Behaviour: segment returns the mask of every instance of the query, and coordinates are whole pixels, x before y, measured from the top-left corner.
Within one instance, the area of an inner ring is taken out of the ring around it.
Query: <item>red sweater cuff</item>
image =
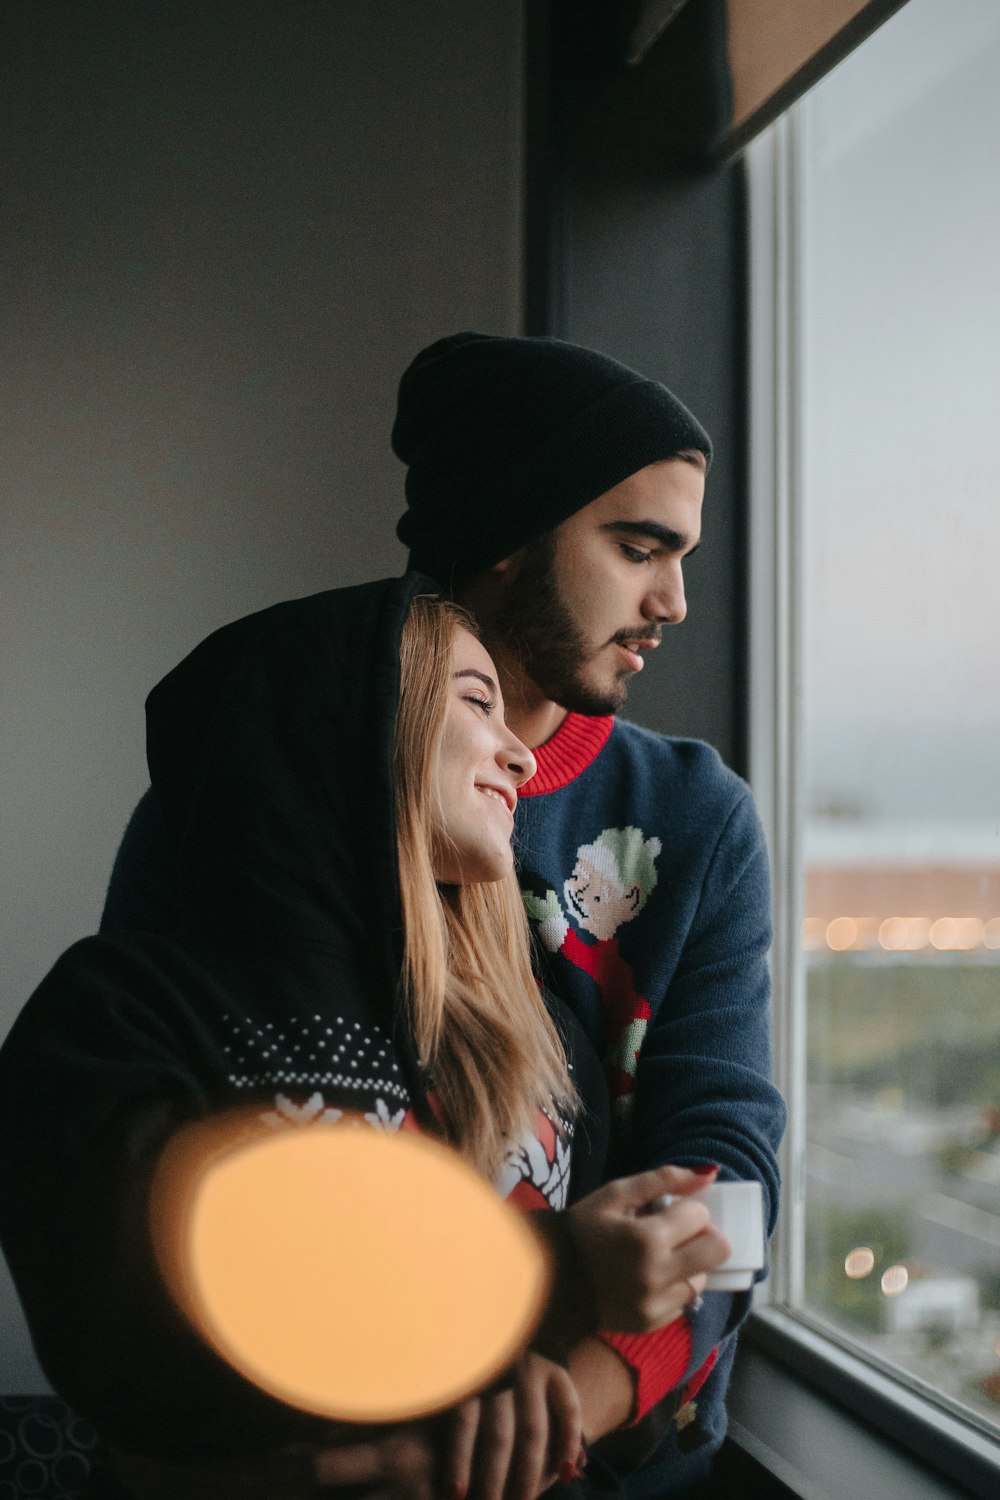
[[[599,1337],[621,1357],[636,1374],[636,1399],[632,1417],[633,1422],[637,1422],[670,1391],[680,1383],[689,1363],[691,1351],[691,1334],[687,1318],[680,1316],[669,1324],[648,1334],[599,1333]]]

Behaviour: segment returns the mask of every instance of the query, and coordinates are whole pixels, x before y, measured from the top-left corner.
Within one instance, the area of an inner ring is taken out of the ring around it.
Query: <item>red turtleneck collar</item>
[[[556,791],[570,784],[598,755],[608,740],[614,725],[614,716],[593,717],[570,712],[558,730],[546,743],[534,750],[537,767],[536,775],[518,792],[519,797],[527,797]]]

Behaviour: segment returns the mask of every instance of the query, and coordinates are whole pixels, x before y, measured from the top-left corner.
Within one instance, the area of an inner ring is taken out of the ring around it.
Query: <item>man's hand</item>
[[[710,1225],[708,1211],[695,1195],[715,1177],[674,1166],[667,1166],[611,1182],[589,1194],[568,1211],[596,1298],[598,1326],[604,1332],[647,1332],[673,1321],[704,1287],[706,1273],[722,1263],[732,1251],[728,1239]],[[652,1213],[650,1206],[665,1193],[680,1200]]]
[[[569,1374],[560,1366],[538,1354],[528,1353],[521,1359],[513,1388],[498,1393],[465,1401],[454,1413],[451,1444],[443,1466],[443,1500],[461,1500],[468,1492],[469,1500],[532,1500],[551,1485],[575,1477],[583,1445],[581,1404]]]
[[[420,1428],[413,1427],[360,1443],[324,1448],[302,1445],[238,1460],[198,1464],[171,1464],[113,1452],[110,1467],[135,1500],[315,1500],[316,1495],[335,1498],[339,1490],[349,1489],[354,1500],[363,1488],[366,1500],[438,1500],[432,1485],[432,1450]]]

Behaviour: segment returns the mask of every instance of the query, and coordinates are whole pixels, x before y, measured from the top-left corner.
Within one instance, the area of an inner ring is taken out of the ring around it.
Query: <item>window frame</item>
[[[804,330],[800,296],[804,264],[803,109],[794,107],[751,145],[746,154],[749,204],[749,673],[749,770],[772,856],[775,932],[772,956],[776,1079],[788,1102],[789,1124],[781,1155],[784,1195],[769,1281],[759,1292],[744,1337],[797,1383],[805,1382],[971,1493],[988,1500],[1000,1493],[1000,1438],[907,1374],[852,1345],[848,1336],[803,1308],[804,1176],[806,1123],[804,966],[800,962],[803,800],[801,748],[802,658],[802,413],[799,397]],[[787,1447],[782,1403],[771,1403],[769,1416],[755,1412],[753,1429],[736,1401],[733,1432],[762,1459]]]

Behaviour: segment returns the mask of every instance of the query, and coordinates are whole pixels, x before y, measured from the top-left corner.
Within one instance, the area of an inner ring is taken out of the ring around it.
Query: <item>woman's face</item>
[[[434,869],[437,880],[448,885],[495,881],[504,877],[513,867],[511,839],[518,788],[534,775],[536,766],[532,753],[507,728],[494,664],[482,644],[461,627],[455,633],[452,649],[452,673],[442,739],[434,773],[439,815],[433,834]]]

